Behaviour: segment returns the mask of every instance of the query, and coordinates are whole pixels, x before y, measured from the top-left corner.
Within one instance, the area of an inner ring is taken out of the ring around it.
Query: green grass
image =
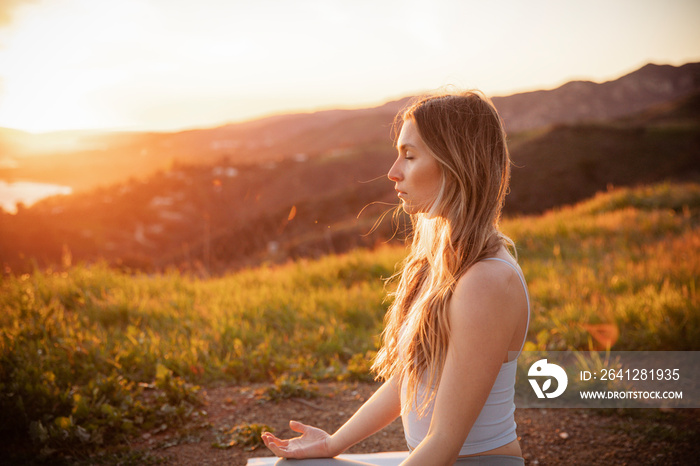
[[[388,249],[374,253],[363,251],[313,262],[301,261],[282,267],[255,269],[216,279],[202,280],[173,273],[154,276],[129,276],[100,265],[75,267],[63,272],[39,272],[19,277],[4,277],[0,289],[0,434],[28,437],[47,454],[56,449],[67,453],[121,441],[138,432],[166,429],[190,419],[198,412],[197,384],[238,384],[278,380],[283,374],[298,379],[352,378],[361,365],[356,358],[376,348],[386,305],[383,278],[391,275],[402,252]]]
[[[32,441],[33,448],[46,456],[71,454],[122,442],[136,434],[174,428],[199,417],[198,385],[277,383],[276,390],[305,387],[303,380],[344,379],[367,380],[370,359],[377,348],[387,301],[383,278],[391,276],[406,250],[387,246],[375,251],[357,250],[349,254],[244,271],[214,279],[199,279],[172,272],[160,275],[126,275],[101,265],[77,266],[61,272],[43,271],[17,277],[3,277],[0,289],[0,436]],[[637,189],[625,189],[599,195],[586,202],[539,216],[504,219],[503,230],[517,242],[519,258],[529,283],[533,306],[527,349],[589,349],[598,344],[589,332],[589,325],[605,324],[618,331],[614,350],[697,350],[700,346],[700,301],[697,290],[700,273],[700,185],[661,184]],[[294,380],[293,386],[280,385],[280,380]]]
[[[533,297],[533,314],[529,335],[529,348],[543,350],[590,349],[595,343],[586,329],[587,325],[606,324],[616,329],[619,336],[612,348],[616,350],[697,350],[700,346],[700,301],[697,290],[700,273],[700,186],[693,184],[679,185],[662,184],[636,189],[624,189],[598,195],[589,201],[540,216],[514,219],[504,222],[503,228],[519,245],[520,260]]]

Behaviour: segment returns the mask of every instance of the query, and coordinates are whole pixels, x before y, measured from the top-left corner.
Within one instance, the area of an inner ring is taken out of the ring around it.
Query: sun
[[[75,0],[53,4],[30,4],[10,26],[0,31],[0,126],[37,132],[62,129],[92,128],[104,125],[105,111],[100,109],[100,93],[121,77],[113,64],[112,50],[109,44],[118,40],[109,28],[104,26],[105,21],[104,14],[96,10],[93,4]]]
[[[60,129],[72,129],[89,127],[91,121],[95,121],[95,116],[84,96],[84,80],[69,73],[55,72],[49,73],[39,64],[33,67],[27,67],[20,73],[16,72],[4,80],[3,94],[0,100],[0,126],[10,127],[33,132],[39,132]]]

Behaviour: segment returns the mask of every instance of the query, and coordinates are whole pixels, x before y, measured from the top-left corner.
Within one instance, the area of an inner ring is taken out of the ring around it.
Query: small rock
[[[563,439],[567,439],[569,438],[569,434],[566,432],[560,432],[559,435],[559,437]]]

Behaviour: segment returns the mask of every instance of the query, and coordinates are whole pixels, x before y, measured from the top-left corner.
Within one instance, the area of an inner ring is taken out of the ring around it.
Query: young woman
[[[387,314],[382,346],[372,367],[385,383],[334,435],[292,420],[289,427],[303,435],[284,441],[269,433],[262,434],[266,446],[282,458],[332,458],[401,416],[410,453],[401,465],[450,465],[455,464],[524,465],[515,430],[513,399],[517,357],[523,346],[529,322],[529,300],[523,275],[509,250],[514,244],[497,229],[508,185],[510,161],[501,120],[490,101],[476,92],[425,97],[397,116],[397,158],[388,173],[404,209],[411,217],[414,226],[411,250],[403,265],[394,298]],[[312,460],[309,464],[352,464],[344,460]]]

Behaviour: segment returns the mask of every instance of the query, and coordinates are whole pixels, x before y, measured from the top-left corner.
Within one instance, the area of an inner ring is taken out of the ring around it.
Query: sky
[[[615,79],[648,63],[679,65],[700,60],[700,3],[696,0],[489,0],[65,0],[0,0],[0,126],[35,132],[71,129],[175,130],[214,126],[279,113],[374,106],[389,100],[450,86],[480,89],[491,96],[556,87],[576,78],[600,82]]]

